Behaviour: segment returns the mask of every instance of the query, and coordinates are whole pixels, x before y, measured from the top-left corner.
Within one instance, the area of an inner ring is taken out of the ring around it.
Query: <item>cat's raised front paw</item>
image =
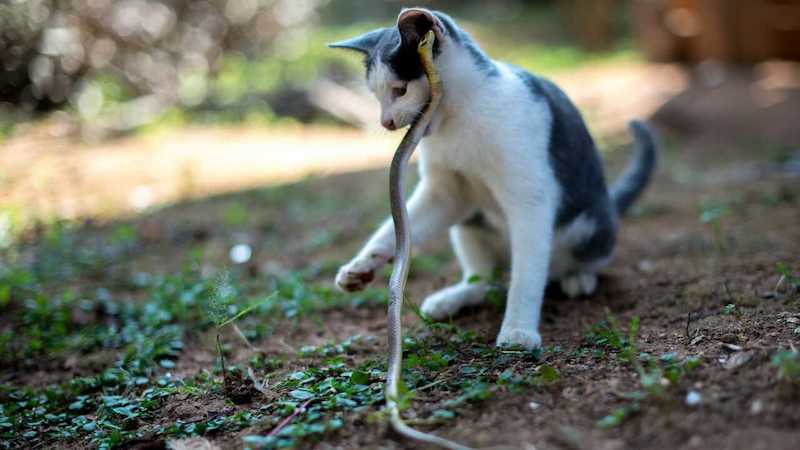
[[[528,350],[532,350],[541,347],[541,337],[538,331],[519,328],[509,328],[503,327],[498,336],[496,345],[499,347],[507,347],[519,345]]]
[[[375,271],[385,263],[387,259],[376,256],[376,257],[355,259],[339,269],[336,278],[336,283],[339,288],[346,292],[354,292],[362,290],[375,278]]]

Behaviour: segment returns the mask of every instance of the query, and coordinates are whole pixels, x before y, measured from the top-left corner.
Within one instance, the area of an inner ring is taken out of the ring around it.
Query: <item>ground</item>
[[[385,358],[385,272],[364,294],[341,294],[332,287],[336,269],[351,256],[386,212],[386,170],[367,170],[188,200],[111,220],[58,221],[30,228],[5,250],[0,267],[0,432],[2,448],[243,448],[419,448],[389,432],[381,411]],[[659,170],[649,191],[624,221],[614,262],[604,272],[597,294],[570,300],[554,288],[547,291],[541,330],[545,348],[534,352],[493,347],[503,311],[504,275],[500,274],[486,303],[439,325],[423,321],[414,311],[426,294],[457,279],[458,271],[445,239],[415,253],[405,310],[404,417],[416,426],[474,447],[540,449],[794,449],[800,440],[800,357],[795,349],[800,341],[800,177],[797,134],[782,107],[731,107],[731,92],[751,92],[730,85],[683,93],[656,113],[663,141]],[[687,104],[722,95],[726,102],[707,101],[703,114],[684,128]],[[620,149],[606,154],[610,174],[618,173],[628,153]],[[623,142],[625,136],[609,132],[602,142]],[[205,441],[183,442],[188,436],[201,436]]]

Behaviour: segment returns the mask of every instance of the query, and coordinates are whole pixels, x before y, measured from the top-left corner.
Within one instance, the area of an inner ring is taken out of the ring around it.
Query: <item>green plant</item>
[[[699,359],[692,357],[687,358],[681,361],[677,359],[675,353],[667,353],[658,358],[653,358],[647,353],[640,353],[637,344],[637,339],[640,321],[638,317],[634,316],[629,323],[627,334],[624,333],[615,316],[607,312],[607,320],[593,326],[586,339],[589,344],[616,352],[623,361],[633,368],[639,383],[641,390],[630,392],[623,395],[632,402],[616,409],[599,420],[596,424],[599,428],[612,428],[620,425],[632,415],[641,410],[641,402],[647,399],[654,399],[662,401],[667,399],[670,387],[678,385],[684,376],[702,364]]]
[[[609,414],[605,416],[596,422],[596,427],[604,429],[608,429],[617,427],[621,425],[634,414],[640,411],[640,407],[637,402],[629,405],[623,406],[615,409]]]
[[[588,344],[602,350],[610,350],[619,354],[622,359],[630,362],[634,360],[637,353],[636,342],[636,337],[638,333],[640,318],[637,316],[632,317],[629,324],[627,332],[623,331],[616,317],[606,310],[606,321],[595,324],[587,335],[585,339]],[[595,355],[599,357],[602,353]]]
[[[727,203],[710,201],[704,203],[701,207],[699,219],[700,223],[711,227],[712,234],[715,247],[721,253],[729,250],[729,245],[723,231],[722,224],[722,219],[731,213],[731,208]]]
[[[788,283],[792,289],[796,291],[800,289],[800,276],[787,265],[783,262],[778,262],[776,265],[777,270],[780,275],[780,278],[777,284],[776,289],[784,281]]]
[[[800,352],[793,349],[791,350],[782,350],[775,353],[772,357],[770,365],[778,369],[778,379],[793,384],[800,384]]]

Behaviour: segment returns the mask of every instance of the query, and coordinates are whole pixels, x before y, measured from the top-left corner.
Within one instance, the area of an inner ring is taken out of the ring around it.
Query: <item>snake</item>
[[[430,98],[413,122],[398,146],[391,162],[389,179],[390,187],[390,206],[395,232],[395,250],[394,263],[388,286],[389,296],[387,320],[388,330],[388,365],[385,388],[386,406],[389,413],[389,420],[394,430],[402,436],[442,448],[456,450],[470,450],[470,448],[438,436],[416,430],[405,423],[400,413],[399,401],[400,397],[399,383],[401,378],[402,356],[402,327],[401,318],[405,287],[410,266],[411,250],[411,242],[405,198],[405,174],[409,159],[430,125],[434,113],[442,97],[442,81],[433,60],[433,46],[436,38],[433,30],[429,30],[418,45],[417,51],[430,88]]]

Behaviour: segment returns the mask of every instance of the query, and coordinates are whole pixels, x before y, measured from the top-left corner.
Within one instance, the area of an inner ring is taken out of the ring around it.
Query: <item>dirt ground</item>
[[[622,227],[615,261],[604,271],[598,292],[587,298],[567,299],[555,288],[547,290],[541,329],[545,347],[542,352],[496,351],[492,346],[502,318],[502,303],[492,301],[458,315],[445,328],[425,324],[406,307],[406,358],[429,358],[407,372],[407,384],[417,389],[404,414],[419,427],[473,447],[535,449],[797,449],[800,443],[800,380],[782,377],[774,355],[800,345],[800,288],[777,269],[780,262],[796,275],[800,267],[800,97],[795,89],[779,102],[764,106],[733,80],[717,87],[697,87],[678,96],[655,115],[664,143],[656,179]],[[243,278],[243,293],[270,290],[272,280],[300,273],[307,286],[330,286],[337,266],[349,258],[385,212],[386,170],[374,170],[310,179],[294,185],[234,193],[175,204],[115,224],[87,222],[76,228],[76,248],[104,243],[120,223],[134,230],[135,244],[94,275],[82,273],[47,285],[50,293],[74,286],[101,288],[130,303],[143,302],[143,291],[119,281],[141,273],[176,274],[200,247],[200,271],[207,274],[231,265],[228,251],[237,244],[249,245],[253,256],[233,269]],[[297,417],[273,408],[292,389],[279,380],[310,369],[330,370],[325,354],[304,352],[303,347],[332,345],[360,336],[340,357],[347,367],[377,367],[368,386],[379,393],[384,340],[385,303],[333,293],[338,302],[307,316],[280,316],[269,333],[251,339],[251,349],[228,327],[222,333],[229,365],[250,366],[254,354],[283,360],[280,368],[255,367],[254,378],[271,380],[261,395],[246,390],[247,382],[222,381],[213,329],[187,330],[173,367],[155,370],[153,377],[169,371],[175,379],[194,377],[205,370],[217,381],[200,395],[190,390],[172,392],[135,426],[148,432],[119,444],[128,448],[162,448],[182,436],[198,433],[171,433],[157,426],[173,423],[199,423],[236,413],[263,414],[262,419],[201,433],[206,440],[195,448],[242,448],[244,436],[266,436],[293,421],[311,421],[302,408]],[[120,356],[120,349],[101,347],[78,354],[54,352],[2,363],[0,381],[12,389],[38,389],[76,377],[96,375]],[[358,406],[322,409],[320,414],[342,420],[336,429],[299,438],[287,446],[322,449],[420,448],[392,434],[378,416],[380,400]],[[445,239],[418,252],[407,294],[413,303],[457,279],[458,271]],[[18,435],[8,447],[89,448],[97,445],[87,433],[63,439],[45,438],[34,442]],[[34,259],[41,236],[31,233],[19,259]],[[609,155],[609,173],[617,173],[628,155],[623,150]],[[14,329],[11,320],[21,307],[11,305],[0,320],[3,330]],[[241,323],[245,331],[270,318],[262,315]],[[87,326],[106,319],[89,315],[72,320]],[[235,389],[245,389],[244,402],[235,402]],[[629,337],[629,327],[638,320],[638,335]],[[443,355],[443,363],[430,364],[431,355]],[[382,289],[387,278],[380,277],[375,285]],[[4,390],[3,402],[15,397]],[[264,448],[280,448],[271,440]],[[126,396],[142,391],[130,387]]]

